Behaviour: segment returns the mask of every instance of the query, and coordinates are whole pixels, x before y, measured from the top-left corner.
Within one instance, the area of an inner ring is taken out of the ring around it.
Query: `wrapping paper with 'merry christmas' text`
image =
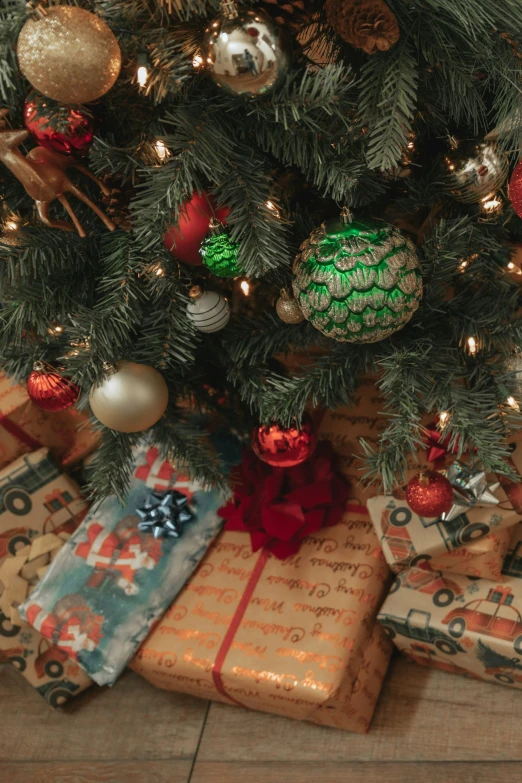
[[[0,472],[0,651],[54,708],[93,684],[91,680],[69,656],[66,648],[59,649],[20,618],[17,607],[24,600],[64,543],[84,518],[88,508],[76,483],[60,470],[45,448],[22,457]]]
[[[64,465],[69,466],[79,462],[96,448],[98,441],[98,434],[90,429],[87,416],[73,407],[59,413],[47,413],[34,405],[28,397],[25,389],[0,372],[0,468],[7,465],[23,454],[32,452],[43,446],[50,449],[54,457]]]
[[[121,505],[115,497],[110,497],[88,515],[76,532],[65,544],[57,557],[20,612],[29,623],[73,658],[95,682],[101,685],[114,683],[154,623],[164,612],[196,567],[223,522],[216,513],[223,499],[217,490],[205,491],[198,483],[175,471],[171,464],[161,458],[157,449],[145,445],[136,452],[136,465],[125,506]],[[165,490],[173,488],[187,497],[194,517],[184,524],[179,538],[158,538],[139,529],[140,516],[136,512],[151,496],[151,490]],[[239,458],[237,439],[224,436],[218,440],[224,457],[230,463]],[[74,650],[70,651],[71,623],[73,619],[77,630],[74,640]]]
[[[435,574],[428,569],[414,568],[400,572],[377,618],[391,640],[412,661],[453,673],[463,674],[484,680],[522,688],[522,525],[517,525],[513,530],[510,545],[504,563],[502,580],[470,579],[460,575]]]
[[[247,533],[223,532],[183,591],[140,648],[130,667],[160,688],[185,692],[242,706],[355,731],[367,731],[386,670],[390,649],[374,620],[387,586],[389,572],[364,507],[355,507],[345,513],[341,523],[304,539],[300,551],[282,562],[265,550],[253,554]]]
[[[354,502],[366,504],[375,494],[375,489],[361,478],[364,469],[359,438],[363,438],[376,448],[378,439],[387,425],[387,420],[383,412],[386,403],[373,381],[369,379],[361,383],[355,405],[326,411],[321,421],[319,437],[331,441],[342,462],[342,472],[349,482]],[[448,549],[443,542],[438,555],[430,552],[432,568],[436,569],[492,578],[499,574],[509,538],[509,532],[505,534],[496,525],[493,532],[478,541],[470,540],[464,543],[460,537],[457,549]],[[424,532],[422,532],[422,541],[418,542],[420,549],[414,551],[411,541],[405,544],[400,540],[408,531],[403,529],[394,542],[396,558],[387,549],[388,562],[394,570],[397,562],[403,558],[414,557],[424,553]],[[412,477],[419,468],[412,464],[407,477]],[[380,517],[376,527],[378,538],[382,536]],[[519,518],[513,517],[512,524]]]

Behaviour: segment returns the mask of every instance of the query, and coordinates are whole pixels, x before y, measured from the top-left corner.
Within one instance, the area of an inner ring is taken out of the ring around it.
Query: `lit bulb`
[[[168,157],[169,153],[168,149],[163,141],[158,139],[155,145],[156,152],[160,160],[164,160]]]
[[[469,261],[467,260],[463,260],[460,265],[459,268],[461,271],[464,271],[468,265],[469,263]]]
[[[468,350],[471,355],[472,355],[476,354],[477,350],[477,343],[474,337],[472,336],[467,339]]]
[[[490,214],[500,211],[502,205],[502,201],[499,195],[494,194],[490,194],[481,201],[483,211]]]
[[[48,327],[47,332],[50,336],[55,336],[59,335],[64,332],[64,327],[58,324],[57,325],[53,324]]]
[[[10,219],[12,220],[8,220],[5,224],[5,229],[10,231],[14,231],[18,229],[19,225],[17,221]]]
[[[519,404],[516,399],[512,396],[508,396],[506,400],[506,402],[509,406],[518,411],[520,410],[520,408]]]
[[[270,200],[268,200],[265,204],[266,208],[272,212],[275,216],[279,218],[280,216],[280,212],[277,206]]]
[[[193,59],[192,63],[194,68],[198,68],[202,65],[204,61],[202,56],[198,53]]]
[[[165,275],[165,271],[159,264],[155,270],[155,275],[159,277],[163,277]]]
[[[146,67],[142,65],[142,66],[138,67],[137,72],[137,80],[140,87],[145,87],[148,77],[148,71]]]
[[[439,420],[440,428],[443,429],[447,426],[450,417],[450,413],[447,411],[442,411],[439,415]]]
[[[515,269],[515,264],[513,262],[509,262],[507,265],[507,267],[510,271],[511,270]]]
[[[242,280],[240,284],[240,287],[242,291],[245,296],[248,296],[250,292],[250,286],[247,280]]]

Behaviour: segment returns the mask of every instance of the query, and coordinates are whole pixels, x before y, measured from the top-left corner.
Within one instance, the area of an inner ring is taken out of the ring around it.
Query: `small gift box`
[[[503,580],[470,579],[463,576],[436,573],[428,569],[414,568],[403,571],[398,575],[377,618],[391,640],[412,661],[446,671],[522,688],[522,559],[520,551],[521,533],[517,525],[515,540],[511,542],[505,565]]]
[[[499,504],[484,506],[475,505],[451,519],[422,517],[411,510],[406,501],[390,496],[378,496],[368,500],[368,509],[377,534],[380,538],[386,560],[394,572],[443,556],[463,546],[474,556],[481,553],[473,548],[479,539],[513,526],[519,521],[520,515],[516,510],[504,508],[511,504],[502,489],[498,489],[497,493]]]
[[[216,512],[222,501],[218,490],[206,491],[159,456],[158,449],[144,446],[136,452],[136,465],[126,504],[122,506],[115,497],[110,497],[91,513],[66,543],[40,583],[20,610],[25,619],[43,635],[67,653],[98,684],[113,684],[155,622],[163,613],[194,570],[223,522]],[[236,441],[225,446],[237,451]]]
[[[65,651],[57,648],[20,618],[18,607],[32,591],[63,545],[83,519],[88,508],[76,483],[60,470],[45,448],[22,457],[0,472],[0,651],[24,676],[52,706],[57,706],[89,686],[92,680],[70,659]]]
[[[0,373],[0,468],[6,466],[24,453],[29,453],[42,447],[48,447],[52,453],[63,465],[68,466],[79,462],[96,448],[99,436],[89,427],[87,416],[73,407],[59,413],[48,413],[35,406],[28,397],[25,389],[20,385],[16,384],[4,374]]]

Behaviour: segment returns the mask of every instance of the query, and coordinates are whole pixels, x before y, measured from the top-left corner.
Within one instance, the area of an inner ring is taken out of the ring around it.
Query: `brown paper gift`
[[[383,413],[385,402],[374,381],[367,379],[361,385],[354,405],[325,411],[320,426],[319,437],[331,441],[342,462],[343,474],[349,481],[354,502],[365,503],[376,494],[375,486],[370,485],[361,478],[364,470],[359,439],[363,438],[376,447],[378,439],[387,425],[387,419]],[[479,541],[472,541],[449,553],[444,545],[443,554],[435,556],[432,564],[433,568],[485,578],[498,578],[509,538],[509,533],[503,534],[496,526],[494,532]],[[378,527],[378,536],[382,536],[382,531]],[[412,467],[410,476],[416,472]]]
[[[412,661],[453,673],[464,674],[480,679],[522,688],[522,526],[518,525],[512,532],[512,540],[505,560],[502,580],[472,580],[460,575],[437,574],[420,568],[414,568],[401,572],[394,583],[378,617],[387,634],[398,648]]]
[[[354,506],[346,512],[341,523],[304,540],[299,553],[281,562],[265,550],[253,553],[246,533],[224,532],[211,548],[196,573],[137,653],[130,666],[156,686],[299,719],[359,732],[367,731],[391,651],[374,618],[389,582],[386,564],[364,507]]]
[[[75,663],[69,660],[66,655],[19,618],[17,608],[26,598],[69,536],[81,522],[88,508],[76,483],[60,471],[47,449],[41,449],[18,459],[0,472],[0,651],[24,676],[52,706],[58,706],[93,683]]]
[[[32,452],[43,446],[48,447],[52,452],[53,456],[66,466],[79,462],[96,448],[99,436],[89,427],[87,416],[74,408],[56,413],[48,413],[37,408],[29,399],[25,389],[0,372],[0,468],[4,467],[23,454]]]

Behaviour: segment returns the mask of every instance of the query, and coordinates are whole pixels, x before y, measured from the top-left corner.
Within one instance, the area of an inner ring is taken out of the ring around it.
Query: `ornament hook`
[[[351,224],[353,221],[353,214],[349,208],[348,206],[344,206],[341,211],[340,217],[341,219],[342,224],[345,225],[349,223]]]
[[[221,0],[220,5],[220,9],[223,16],[228,19],[233,19],[238,17],[239,13],[237,5],[235,0]]]

